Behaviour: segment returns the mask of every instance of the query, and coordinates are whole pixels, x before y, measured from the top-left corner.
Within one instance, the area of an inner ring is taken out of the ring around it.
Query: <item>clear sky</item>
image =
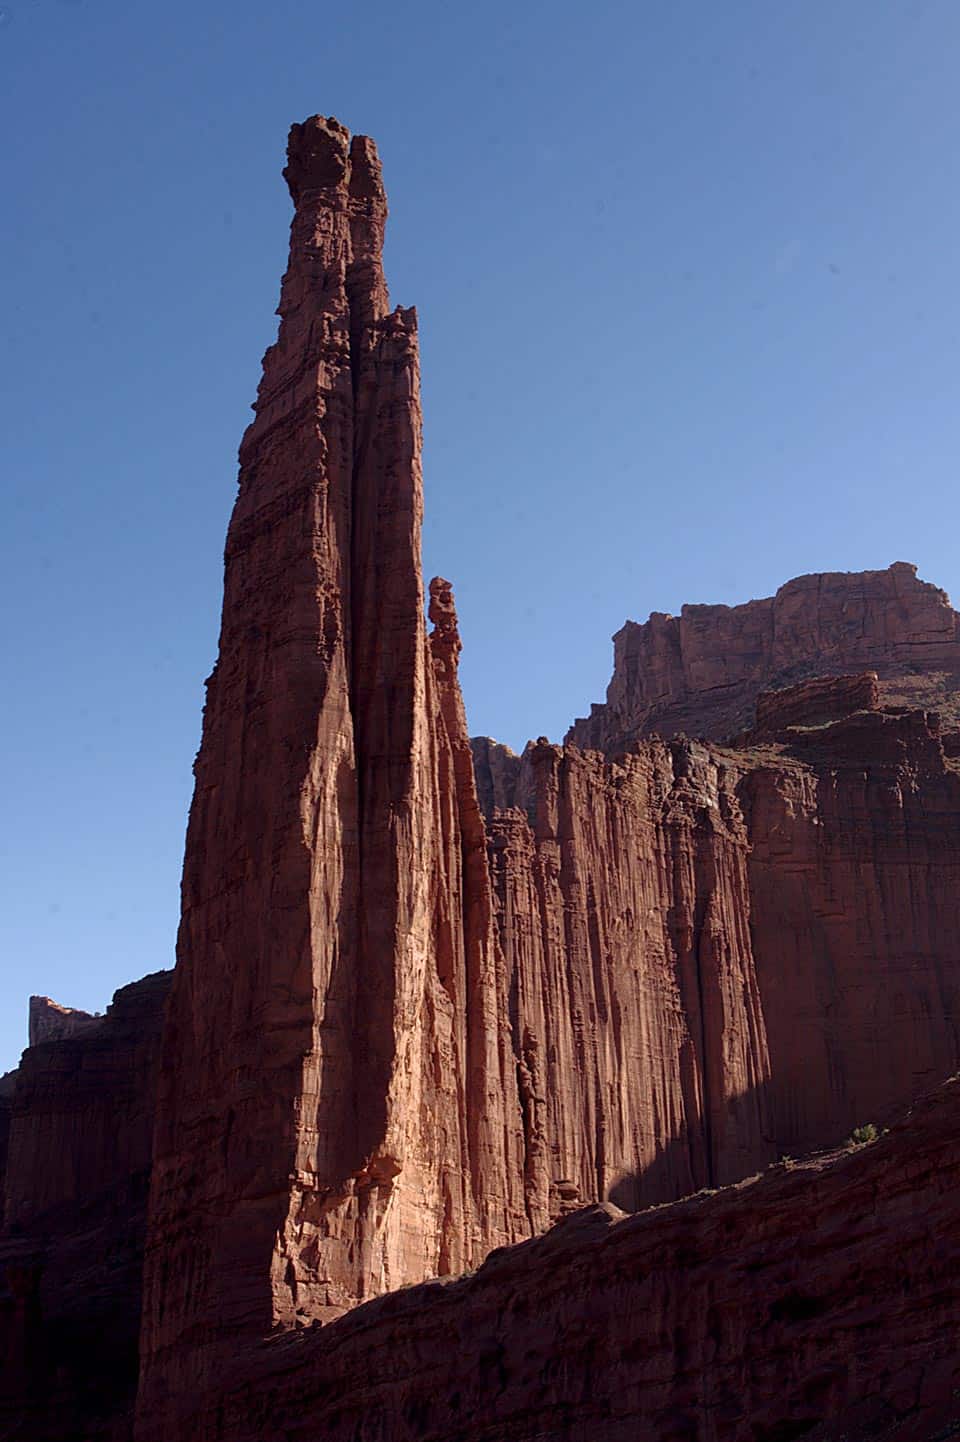
[[[608,682],[612,634],[624,620],[698,601],[744,602],[803,572],[917,562],[922,576],[959,591],[957,462],[960,455],[960,189],[957,176],[960,9],[956,0],[658,0],[310,3],[236,0],[1,0],[0,35],[2,234],[0,628],[6,696],[0,721],[4,813],[0,836],[0,1070],[17,1062],[30,991],[101,1010],[117,985],[172,963],[182,848],[203,691],[216,651],[223,537],[235,489],[236,453],[274,320],[291,207],[280,175],[288,124],[320,110],[378,139],[391,201],[387,262],[394,302],[419,306],[424,377],[427,507],[425,567],[454,581],[465,644],[462,675],[471,728],[521,746],[531,734],[558,738]]]

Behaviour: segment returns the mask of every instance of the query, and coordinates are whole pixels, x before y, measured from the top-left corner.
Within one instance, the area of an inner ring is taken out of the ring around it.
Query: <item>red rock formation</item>
[[[799,1164],[781,1165],[744,1184],[627,1218],[609,1205],[574,1213],[546,1236],[492,1256],[475,1275],[453,1283],[433,1283],[371,1302],[331,1326],[266,1342],[235,1358],[216,1411],[198,1410],[191,1435],[212,1442],[471,1442],[531,1442],[562,1437],[567,1442],[781,1442],[803,1436],[818,1442],[926,1442],[955,1435],[960,1422],[960,1357],[955,1342],[960,1320],[960,1093],[954,1081],[873,1144]]]
[[[787,753],[756,762],[740,788],[749,838],[750,919],[771,1062],[771,1097],[779,1147],[795,1152],[828,1142],[864,1118],[880,1119],[957,1068],[960,1058],[960,778],[944,761],[936,720],[920,712],[897,715],[862,712],[797,737]]]
[[[242,442],[239,494],[228,534],[220,653],[209,687],[186,849],[182,919],[159,1102],[142,1341],[141,1436],[167,1435],[184,1389],[205,1385],[234,1334],[328,1317],[379,1291],[474,1264],[494,1245],[525,1234],[515,1070],[501,1026],[507,1004],[496,954],[482,831],[456,677],[455,621],[442,584],[432,598],[438,633],[427,642],[419,550],[421,510],[419,375],[414,311],[389,312],[380,259],[386,205],[374,144],[316,117],[291,131],[286,175],[296,207],[276,345],[267,352],[254,420]]]
[[[13,1078],[7,1181],[4,1196],[4,1226],[25,1230],[46,1214],[56,1215],[64,1207],[86,1204],[99,1193],[124,1184],[131,1175],[148,1173],[151,1161],[152,1117],[160,1031],[171,972],[159,972],[117,991],[104,1018],[88,1018],[82,1029],[48,1037],[28,1047]]]
[[[770,1378],[796,1289],[777,1206],[794,1228],[802,1203],[768,1182],[758,1212],[734,1197],[698,1241],[698,1203],[663,1223],[622,1224],[581,1263],[565,1248],[580,1224],[484,1267],[482,1285],[421,1292],[420,1301],[465,1298],[397,1343],[404,1383],[341,1314],[379,1293],[466,1270],[592,1201],[634,1207],[740,1179],[777,1155],[835,1142],[863,1120],[880,1121],[960,1065],[956,939],[960,933],[960,765],[951,750],[960,656],[956,613],[909,568],[793,581],[772,600],[734,609],[696,607],[621,632],[609,703],[571,733],[589,749],[534,742],[520,758],[491,740],[469,741],[457,676],[460,642],[450,583],[431,583],[427,636],[419,548],[421,512],[419,372],[414,312],[390,309],[380,261],[386,206],[374,145],[317,116],[291,132],[286,174],[295,208],[277,343],[268,350],[228,535],[219,658],[210,681],[187,840],[177,965],[163,1038],[144,1274],[137,1442],[298,1435],[478,1435],[428,1398],[446,1378],[442,1325],[457,1328],[480,1426],[519,1438],[564,1406],[591,1440],[633,1435],[638,1416],[656,1418],[662,1435],[777,1439],[798,1435],[818,1385],[836,1416],[878,1370],[820,1382],[827,1332],[804,1334],[790,1414]],[[34,1025],[61,1038],[29,1051],[15,1089],[6,1186],[12,1289],[6,1300],[7,1378],[25,1375],[51,1438],[50,1399],[72,1399],[97,1436],[125,1436],[118,1398],[129,1384],[130,1324],[156,1071],[156,1025],[130,1032],[40,999]],[[127,1379],[102,1402],[52,1378],[44,1319],[83,1318],[115,1296],[107,1217],[131,1189],[116,1331],[91,1375]],[[685,1302],[617,1280],[606,1259],[662,1246],[666,1265],[706,1277],[736,1225],[756,1225],[773,1243],[739,1300],[729,1277],[711,1303],[696,1279]],[[318,1369],[306,1418],[293,1414],[296,1380],[271,1377],[309,1353],[256,1347],[260,1337],[332,1321],[329,1348],[374,1379],[369,1419],[361,1389],[336,1412],[326,1340],[308,1351]],[[494,1382],[541,1285],[557,1335],[557,1373],[543,1357],[507,1385],[502,1416]],[[758,1332],[755,1377],[730,1379],[752,1305],[780,1310]],[[630,1401],[591,1411],[590,1357],[610,1396],[620,1375]],[[677,725],[739,740],[729,745],[642,735]],[[371,1346],[391,1341],[375,1318],[407,1315],[403,1300],[372,1313]],[[928,1254],[913,1232],[908,1264],[923,1288]],[[91,1270],[77,1261],[90,1204]],[[57,1237],[49,1254],[33,1245],[51,1218]],[[522,1298],[508,1280],[536,1259]],[[402,1412],[384,1421],[390,1378]],[[27,1415],[20,1382],[6,1415]],[[847,1205],[826,1181],[823,1207]],[[249,1384],[229,1380],[232,1367],[250,1365]],[[610,1317],[634,1317],[625,1341]],[[596,1268],[596,1307],[582,1294]]]
[[[90,1013],[62,1005],[45,996],[31,996],[29,1004],[28,1040],[31,1047],[46,1041],[79,1035],[97,1022],[98,1018]]]
[[[637,1205],[745,1174],[773,1150],[796,1152],[834,1143],[865,1117],[883,1119],[960,1066],[960,775],[943,754],[937,718],[926,713],[861,710],[870,685],[830,686],[830,709],[859,708],[834,722],[780,727],[778,743],[725,748],[690,742],[641,741],[613,762],[575,748],[528,747],[513,798],[524,808],[492,812],[488,820],[490,859],[519,1035],[550,1062],[547,1082],[537,1086],[554,1174],[577,1180],[581,1197]],[[763,715],[797,721],[804,697],[763,702]],[[615,1182],[609,1167],[638,1176],[631,1188]],[[804,694],[822,716],[823,687]]]
[[[0,1437],[45,1442],[118,1442],[131,1436],[147,1195],[162,1016],[172,974],[163,971],[118,991],[107,1013],[73,1034],[45,1039],[25,1050],[19,1070],[6,1080],[10,1109],[9,1161],[5,1189],[5,1225],[0,1231]]]
[[[521,768],[521,758],[508,747],[488,737],[471,737],[471,747],[478,797],[484,814],[489,815],[496,809],[507,809],[515,804],[517,789]]]
[[[812,575],[796,578],[780,588],[774,597],[737,606],[684,605],[679,618],[655,612],[642,626],[629,620],[614,638],[615,663],[605,705],[594,705],[589,718],[576,720],[566,739],[579,746],[614,751],[641,734],[680,732],[722,740],[752,726],[754,702],[759,691],[784,687],[806,678],[876,670],[886,701],[944,710],[960,719],[960,619],[943,591],[918,579],[914,565],[898,562],[885,571]]]
[[[783,733],[794,727],[817,727],[859,711],[877,711],[880,707],[880,689],[876,672],[868,672],[858,676],[825,677],[812,680],[781,690],[761,693],[757,698],[755,726],[747,739],[753,742],[775,740]]]
[[[527,1207],[538,1226],[559,1214],[563,1183],[572,1183],[579,1201],[613,1198],[622,1206],[669,1199],[700,1187],[744,1175],[774,1155],[766,1101],[769,1066],[749,925],[748,845],[737,795],[738,769],[699,746],[653,742],[617,764],[542,742],[529,749],[522,766],[529,816],[515,810],[494,814],[490,826],[490,858],[501,936],[514,1001],[512,1019],[527,1126],[539,1140],[535,1170],[528,1145],[528,1196],[538,1191]]]
[[[872,682],[815,687],[764,704],[789,738],[752,751],[649,741],[615,762],[538,742],[519,760],[491,742],[470,747],[456,675],[460,645],[449,584],[433,583],[427,640],[419,556],[421,505],[418,373],[414,313],[389,310],[380,257],[386,206],[373,144],[317,117],[291,132],[287,177],[296,208],[277,344],[267,352],[254,420],[241,446],[240,491],[228,534],[221,650],[209,690],[186,853],[178,963],[165,1042],[145,1279],[139,1438],[183,1436],[185,1399],[213,1388],[235,1347],[270,1328],[327,1320],[375,1293],[477,1264],[493,1246],[535,1234],[582,1202],[612,1197],[630,1207],[745,1175],[784,1144],[828,1142],[873,1108],[879,1115],[957,1064],[947,949],[911,908],[922,905],[950,935],[958,845],[956,785],[931,722],[875,712]],[[712,718],[751,712],[758,684],[818,664],[956,662],[956,620],[944,597],[901,566],[875,576],[791,583],[774,600],[731,612],[700,609],[627,636],[609,710],[620,728],[709,700]],[[870,970],[886,980],[913,968],[905,1009],[916,1016],[917,1057],[889,1069],[869,1065],[895,1039],[899,1000],[870,1007],[863,995]],[[922,845],[908,846],[916,794],[944,821]],[[855,886],[876,898],[868,935],[857,936]],[[782,978],[785,916],[801,949]],[[804,1074],[789,1032],[794,1018],[812,1059]],[[856,788],[864,772],[878,799],[875,814]]]

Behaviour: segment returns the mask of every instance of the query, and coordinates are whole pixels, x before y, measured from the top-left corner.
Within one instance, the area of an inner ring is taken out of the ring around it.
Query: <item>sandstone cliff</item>
[[[386,205],[373,143],[318,117],[292,130],[286,174],[295,206],[278,341],[267,353],[253,422],[241,445],[240,489],[228,534],[220,653],[209,687],[186,850],[178,961],[164,1044],[145,1274],[138,1438],[181,1436],[187,1397],[212,1387],[243,1338],[329,1319],[375,1294],[476,1265],[492,1248],[534,1235],[586,1201],[637,1206],[743,1177],[783,1151],[833,1143],[866,1115],[880,1120],[960,1064],[956,1022],[960,792],[933,714],[897,703],[949,691],[960,654],[956,618],[943,595],[902,565],[866,576],[806,578],[747,608],[695,608],[621,633],[609,706],[573,735],[604,752],[536,743],[519,759],[492,744],[469,745],[457,678],[459,639],[449,584],[433,582],[427,637],[419,552],[421,511],[419,383],[414,312],[390,311],[380,261]],[[736,746],[638,738],[655,723],[738,736]],[[790,690],[755,706],[763,687],[787,682]]]
[[[477,801],[456,675],[457,638],[448,587],[435,588],[433,640],[426,637],[419,545],[422,506],[419,379],[415,312],[390,308],[380,262],[386,206],[374,144],[319,116],[291,130],[286,175],[295,206],[278,341],[267,353],[253,421],[242,442],[239,493],[228,533],[220,653],[210,681],[187,840],[177,965],[164,1048],[146,1266],[142,1341],[141,1436],[163,1435],[183,1389],[212,1376],[232,1335],[328,1317],[380,1291],[475,1264],[493,1246],[524,1235],[520,1116]]]
[[[869,676],[822,681],[758,699],[762,728],[731,748],[689,741],[640,740],[614,760],[542,742],[528,748],[517,768],[510,806],[488,813],[489,850],[501,940],[517,999],[515,1024],[549,1070],[539,1090],[549,1146],[586,1198],[638,1205],[741,1176],[770,1156],[834,1143],[865,1117],[883,1119],[960,1065],[960,776],[944,753],[938,717],[930,713],[879,708],[875,679]]]
[[[568,742],[612,752],[641,734],[681,732],[717,740],[727,739],[751,726],[758,692],[786,687],[808,677],[876,671],[884,698],[893,703],[943,711],[960,722],[960,619],[942,590],[918,579],[915,566],[898,561],[884,571],[800,576],[781,587],[773,597],[737,606],[685,605],[679,617],[654,612],[643,625],[630,621],[614,636],[615,662],[606,702],[570,727]]]

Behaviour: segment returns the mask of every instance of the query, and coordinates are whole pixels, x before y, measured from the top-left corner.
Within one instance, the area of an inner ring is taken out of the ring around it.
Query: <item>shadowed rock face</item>
[[[0,1082],[0,1122],[8,1117],[9,1148],[3,1198],[5,1223],[0,1232],[0,1437],[45,1442],[115,1442],[130,1436],[138,1366],[137,1346],[144,1239],[163,1008],[173,974],[161,971],[117,992],[105,1016],[72,1029],[70,1009],[50,1004],[43,1009],[68,1021],[65,1033],[44,1036],[24,1052],[19,1069]]]
[[[752,1442],[800,1436],[820,1386],[839,1416],[875,1373],[819,1375],[828,1333],[806,1354],[780,1325],[789,1320],[795,1276],[783,1258],[805,1203],[770,1183],[755,1214],[738,1202],[698,1232],[696,1206],[659,1231],[617,1223],[616,1237],[666,1249],[662,1287],[650,1312],[629,1282],[640,1254],[595,1247],[590,1225],[609,1230],[611,1212],[565,1223],[554,1239],[485,1264],[482,1284],[427,1288],[410,1306],[437,1308],[398,1354],[378,1318],[403,1315],[405,1300],[336,1321],[364,1301],[436,1277],[456,1276],[589,1204],[629,1209],[724,1185],[795,1153],[835,1143],[864,1121],[882,1122],[960,1066],[960,745],[952,716],[958,674],[956,617],[945,597],[905,566],[791,582],[770,601],[656,618],[617,637],[617,671],[605,706],[570,734],[582,744],[531,743],[522,757],[468,734],[456,671],[461,647],[451,585],[438,577],[429,586],[429,625],[420,563],[420,405],[415,313],[390,309],[381,263],[386,203],[374,144],[322,116],[292,128],[285,173],[295,208],[277,341],[266,355],[229,529],[218,662],[210,679],[183,870],[182,919],[158,1067],[159,1009],[127,1034],[126,1070],[111,1056],[121,1126],[107,1104],[70,1108],[117,1017],[102,1021],[38,998],[34,1020],[51,1039],[28,1053],[10,1100],[0,1084],[0,1171],[10,1125],[5,1194],[10,1225],[49,1228],[67,1297],[111,1298],[117,1291],[100,1213],[88,1273],[80,1264],[91,1187],[132,1220],[113,1393],[73,1396],[90,1436],[129,1437],[134,1298],[138,1298],[150,1134],[155,1114],[145,1255],[136,1442],[246,1437],[535,1437],[535,1417],[578,1416],[570,1437],[635,1437],[638,1418],[656,1418],[660,1437],[742,1435],[725,1429],[729,1392],[748,1394],[731,1373],[751,1307],[735,1295],[742,1277],[734,1263],[719,1303],[707,1298],[713,1259],[757,1224],[775,1239],[755,1264],[777,1272],[743,1296],[777,1309],[755,1350],[756,1368],[773,1380],[736,1414]],[[15,1243],[4,1305],[38,1397],[48,1376],[43,1320],[66,1305],[46,1268],[46,1294],[34,1287],[34,1252]],[[514,1375],[507,1359],[535,1312],[532,1294],[556,1273],[540,1362]],[[450,1392],[445,1324],[460,1337],[469,1385],[456,1420],[427,1396],[434,1381]],[[298,1369],[307,1352],[259,1340],[334,1323],[328,1344],[309,1344],[316,1386]],[[701,1282],[671,1311],[670,1289],[695,1250]],[[776,1413],[778,1366],[794,1380],[800,1412]],[[591,1410],[591,1356],[605,1381],[607,1411]],[[922,1238],[902,1255],[910,1277],[929,1263]],[[603,1270],[610,1255],[627,1256],[627,1281]],[[48,1409],[34,1441],[61,1436]],[[610,1320],[618,1308],[633,1316],[625,1341]],[[843,1189],[822,1193],[824,1227]]]

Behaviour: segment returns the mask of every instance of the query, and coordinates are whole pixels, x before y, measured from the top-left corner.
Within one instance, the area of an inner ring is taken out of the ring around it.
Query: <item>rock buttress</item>
[[[138,1436],[170,1435],[183,1391],[212,1386],[219,1359],[239,1335],[329,1318],[369,1296],[441,1272],[469,1267],[492,1247],[524,1233],[526,1220],[510,1157],[521,1146],[515,1074],[503,1061],[497,969],[486,878],[477,862],[480,824],[454,669],[439,682],[426,632],[419,548],[422,506],[419,372],[415,312],[390,309],[379,258],[387,207],[375,147],[317,116],[291,131],[286,175],[295,207],[277,343],[267,351],[253,421],[242,442],[239,492],[227,537],[220,656],[210,679],[185,854],[178,956],[164,1047],[146,1262]]]

